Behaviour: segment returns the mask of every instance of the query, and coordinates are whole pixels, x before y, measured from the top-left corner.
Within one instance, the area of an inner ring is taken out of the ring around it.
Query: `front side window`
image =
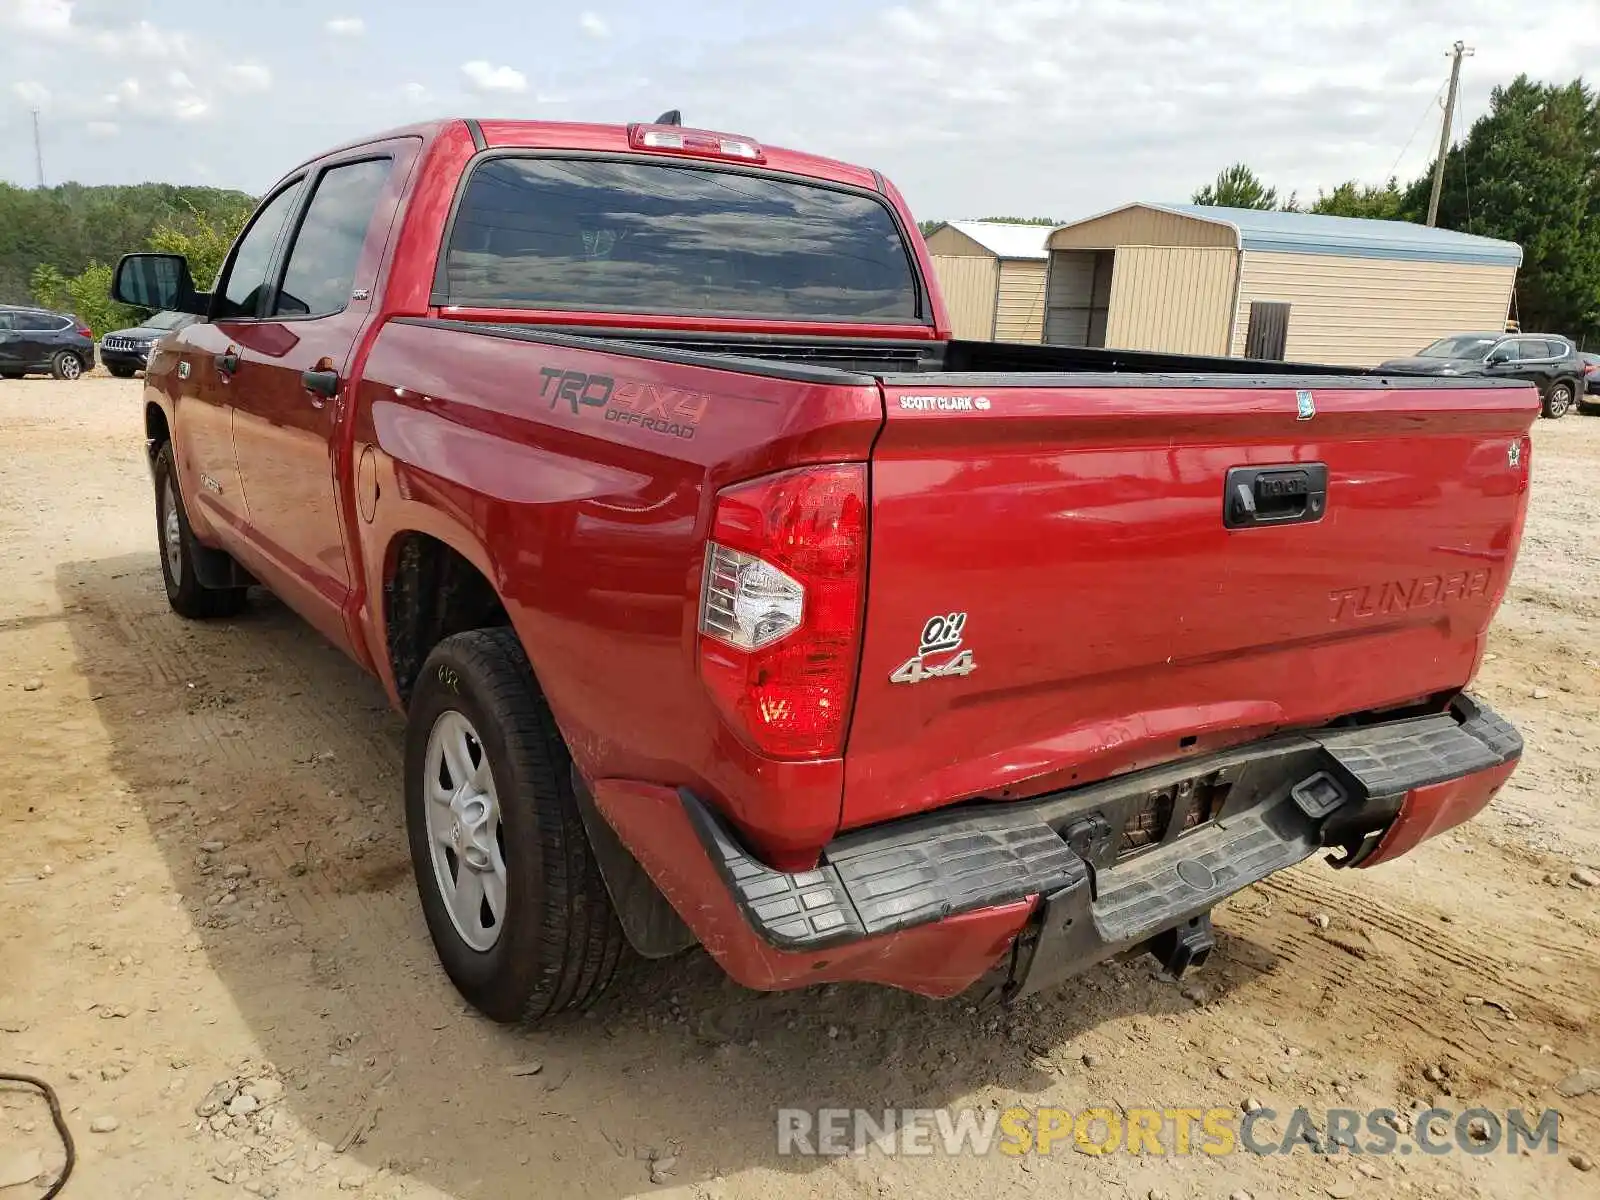
[[[267,282],[267,274],[278,239],[297,201],[304,180],[298,180],[277,194],[261,211],[239,242],[217,305],[216,317],[220,319],[257,317],[261,297]]]
[[[276,315],[323,317],[343,310],[348,304],[366,234],[393,165],[390,159],[374,159],[332,167],[321,176],[294,241],[274,307]]]
[[[1440,358],[1445,359],[1478,358],[1485,357],[1496,342],[1493,338],[1467,336],[1446,338],[1439,340],[1420,351],[1419,357]]]
[[[838,321],[911,322],[920,318],[916,281],[907,247],[887,207],[869,196],[814,184],[675,164],[509,157],[486,160],[472,172],[453,222],[446,263],[449,304],[469,306],[513,306],[573,310],[787,317]]]

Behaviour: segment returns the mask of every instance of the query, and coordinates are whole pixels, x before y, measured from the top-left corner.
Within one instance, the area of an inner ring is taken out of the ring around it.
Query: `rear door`
[[[1029,795],[1297,726],[1417,700],[1468,681],[1520,535],[1534,392],[1518,386],[1426,386],[1392,391],[1342,380],[1307,390],[1131,375],[1048,388],[1009,386],[1018,376],[969,377],[962,388],[895,384],[886,389],[887,421],[873,454],[871,553],[862,669],[846,757],[845,825],[857,825],[962,799]],[[1237,488],[1247,478],[1258,523],[1238,525]],[[1266,468],[1260,482],[1234,471]]]
[[[27,365],[22,353],[23,340],[21,334],[14,327],[15,313],[0,311],[0,374],[9,373],[13,374],[20,373]]]

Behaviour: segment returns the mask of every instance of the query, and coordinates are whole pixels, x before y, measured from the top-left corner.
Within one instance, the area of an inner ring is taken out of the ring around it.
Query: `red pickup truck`
[[[148,365],[145,410],[163,571],[171,607],[188,618],[227,616],[259,581],[380,680],[407,720],[405,786],[410,842],[425,916],[443,966],[471,1002],[499,1020],[530,1019],[595,997],[627,952],[658,958],[700,943],[738,982],[757,989],[864,979],[947,997],[976,985],[1012,997],[1137,948],[1181,972],[1211,949],[1210,909],[1229,894],[1324,849],[1338,867],[1377,864],[1478,812],[1507,778],[1522,751],[1516,730],[1466,694],[1515,557],[1527,502],[1535,389],[1491,380],[1396,378],[1330,367],[952,339],[925,246],[901,196],[877,172],[668,122],[622,126],[450,120],[389,132],[305,162],[269,192],[206,294],[176,256],[127,256],[113,290],[124,302],[202,316],[158,345]]]

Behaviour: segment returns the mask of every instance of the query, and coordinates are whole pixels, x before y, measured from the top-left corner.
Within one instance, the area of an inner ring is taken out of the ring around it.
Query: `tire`
[[[463,632],[443,640],[427,658],[410,699],[405,742],[405,798],[409,841],[422,908],[440,962],[462,996],[497,1022],[528,1022],[594,1001],[608,985],[624,955],[625,940],[590,847],[572,789],[570,756],[519,642],[510,628]],[[490,864],[471,881],[469,856]],[[443,746],[456,746],[456,770]],[[501,912],[492,912],[497,890]],[[489,880],[499,867],[500,883]]]
[[[1543,415],[1550,419],[1559,419],[1565,416],[1573,406],[1575,391],[1572,383],[1567,380],[1556,380],[1547,389],[1542,408]]]
[[[116,378],[125,379],[134,377],[135,373],[135,369],[131,367],[120,365],[111,365],[106,368],[110,374]]]
[[[236,615],[245,603],[247,589],[239,587],[220,589],[207,588],[199,582],[195,562],[199,548],[190,525],[174,468],[172,449],[170,442],[161,445],[154,462],[156,526],[162,571],[169,606],[179,615],[192,619],[207,619]]]
[[[59,351],[52,358],[50,368],[52,376],[58,380],[73,381],[81,377],[85,369],[83,361],[79,356],[70,351]]]

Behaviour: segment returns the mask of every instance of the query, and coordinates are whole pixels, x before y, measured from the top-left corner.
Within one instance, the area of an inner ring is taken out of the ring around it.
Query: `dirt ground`
[[[409,875],[398,778],[402,726],[377,687],[267,596],[238,619],[198,626],[168,613],[157,563],[136,381],[0,383],[0,949],[0,1070],[42,1075],[58,1088],[81,1155],[67,1198],[235,1196],[516,1197],[998,1197],[1600,1196],[1600,1091],[1563,1098],[1557,1084],[1600,1063],[1600,890],[1576,879],[1600,868],[1600,418],[1575,416],[1536,428],[1534,502],[1520,562],[1478,689],[1525,732],[1526,760],[1489,814],[1395,865],[1342,874],[1314,861],[1249,890],[1217,911],[1219,953],[1181,985],[1154,977],[1148,960],[1108,967],[1011,1011],[975,1010],[862,986],[760,996],[731,985],[701,953],[635,972],[592,1011],[529,1033],[502,1029],[465,1010],[434,961]],[[778,1107],[1121,1106],[1411,1107],[1433,1099],[1448,1107],[1562,1109],[1560,1153],[1423,1156],[1091,1156],[1060,1147],[1051,1157],[783,1159],[775,1151]],[[43,1105],[21,1090],[0,1090],[0,1200],[30,1200],[60,1155]]]

